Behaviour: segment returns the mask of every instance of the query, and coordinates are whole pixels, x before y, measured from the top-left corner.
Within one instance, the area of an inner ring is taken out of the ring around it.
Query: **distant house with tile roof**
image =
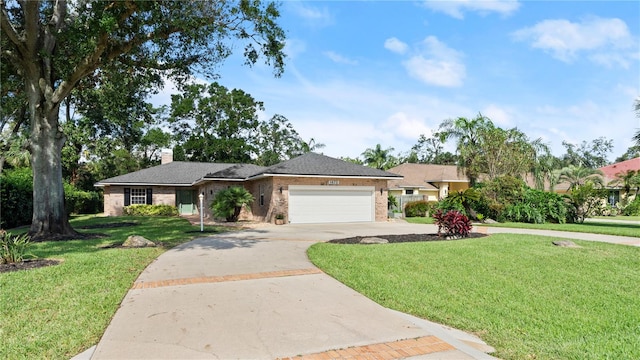
[[[387,170],[402,176],[402,179],[394,179],[389,181],[389,193],[399,199],[414,201],[415,200],[423,200],[431,202],[436,202],[446,197],[450,192],[454,191],[466,190],[469,186],[469,181],[464,174],[460,172],[457,166],[452,165],[419,164],[413,163],[405,163]]]
[[[639,157],[598,168],[604,173],[604,181],[609,189],[608,203],[613,206],[615,206],[625,194],[623,183],[618,181],[619,177],[630,171],[634,171],[640,173],[640,157]],[[637,193],[638,189],[631,189],[631,194],[627,194],[633,197]]]
[[[208,205],[219,191],[232,186],[242,186],[254,196],[255,200],[250,209],[241,213],[241,219],[258,221],[273,222],[276,214],[283,214],[289,223],[363,222],[387,220],[387,197],[388,181],[402,179],[400,175],[351,163],[314,153],[309,153],[269,167],[246,164],[201,163],[173,161],[163,156],[164,164],[100,181],[95,185],[104,189],[104,212],[108,215],[121,215],[125,206],[136,204],[165,204],[177,207],[181,215],[199,214],[202,210],[204,216],[213,217]],[[200,208],[199,195],[203,195],[204,207]]]

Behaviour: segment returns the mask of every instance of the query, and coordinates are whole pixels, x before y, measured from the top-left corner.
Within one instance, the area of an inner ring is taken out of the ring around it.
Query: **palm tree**
[[[304,153],[314,152],[314,151],[325,147],[326,145],[322,143],[317,143],[315,139],[314,138],[310,138],[309,142],[301,141],[301,151],[304,155]]]
[[[224,217],[229,222],[237,222],[242,208],[251,204],[254,200],[252,194],[244,188],[239,186],[234,186],[217,193],[214,199],[210,205],[210,207],[216,217]]]
[[[390,153],[395,149],[393,148],[382,149],[380,144],[378,143],[374,149],[369,148],[365,150],[362,154],[364,158],[364,162],[367,166],[381,170],[385,170],[393,166],[394,158]]]
[[[625,193],[627,198],[628,197],[632,188],[635,188],[636,195],[638,194],[640,187],[640,170],[628,170],[627,172],[621,172],[616,174],[616,179],[612,180],[608,185],[613,186],[621,186]]]
[[[569,183],[569,190],[579,187],[583,185],[589,181],[595,185],[604,186],[603,172],[597,169],[593,169],[587,168],[580,166],[576,166],[572,165],[562,169],[558,171],[558,182],[565,182]]]
[[[494,126],[490,119],[480,113],[475,118],[470,120],[463,117],[445,120],[440,126],[439,133],[442,143],[451,138],[457,139],[458,168],[462,170],[468,178],[472,187],[476,182],[479,175],[475,168],[475,161],[481,151],[481,144],[480,135],[482,131],[493,128]]]

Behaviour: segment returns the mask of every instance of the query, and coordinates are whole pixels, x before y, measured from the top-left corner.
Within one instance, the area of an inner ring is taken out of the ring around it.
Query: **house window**
[[[259,185],[259,202],[260,206],[264,206],[264,185]]]
[[[611,190],[609,193],[608,202],[610,206],[614,206],[614,207],[619,203],[620,199],[620,191],[618,190]]]
[[[142,188],[132,188],[131,191],[131,198],[130,202],[132,205],[139,204],[147,204],[146,189]]]
[[[406,191],[405,189],[405,194],[408,195],[412,195],[414,194],[414,190],[412,189],[407,189]]]
[[[152,188],[124,188],[124,206],[127,206],[135,204],[146,204],[151,205],[153,197],[152,194]]]

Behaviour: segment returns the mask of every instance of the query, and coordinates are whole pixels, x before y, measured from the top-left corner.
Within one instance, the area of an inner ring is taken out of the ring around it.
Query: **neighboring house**
[[[276,214],[284,214],[289,223],[366,222],[387,220],[387,195],[388,181],[402,179],[399,175],[351,163],[314,153],[309,153],[270,167],[264,167],[248,164],[225,164],[213,163],[173,162],[163,156],[163,164],[150,168],[100,181],[95,185],[104,188],[104,211],[106,215],[122,215],[124,206],[135,204],[163,204],[176,206],[182,215],[198,214],[203,210],[206,217],[212,217],[209,205],[218,191],[233,186],[243,186],[256,198],[249,211],[243,211],[240,219],[273,222]],[[202,193],[204,197],[204,209],[200,209],[199,197]]]
[[[609,189],[608,204],[612,206],[616,206],[620,200],[621,196],[625,196],[624,189],[624,184],[618,181],[618,176],[626,173],[631,170],[636,171],[640,171],[640,157],[628,160],[602,167],[598,169],[604,173],[604,182]],[[633,187],[628,195],[636,195],[636,188]]]
[[[390,172],[401,175],[402,179],[396,179],[389,181],[389,193],[399,199],[399,204],[401,208],[407,201],[424,200],[431,202],[436,202],[446,197],[452,191],[466,190],[469,186],[469,182],[465,175],[459,172],[457,166],[453,165],[420,164],[410,163],[405,163],[388,170]]]

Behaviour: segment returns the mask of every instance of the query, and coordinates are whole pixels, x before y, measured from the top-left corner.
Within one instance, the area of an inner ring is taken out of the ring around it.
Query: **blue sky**
[[[286,116],[305,140],[312,138],[327,146],[321,150],[325,155],[355,157],[379,143],[385,148],[394,147],[394,154],[407,153],[422,133],[429,137],[444,119],[475,116],[480,112],[503,128],[517,127],[533,139],[540,137],[550,145],[555,155],[563,154],[562,140],[577,143],[603,136],[615,141],[611,161],[632,145],[631,138],[640,123],[633,111],[633,102],[640,94],[640,3],[635,1],[463,1],[286,1],[282,3],[280,24],[287,32],[287,64],[282,78],[273,78],[271,68],[261,65],[250,68],[239,65],[243,59],[235,55],[220,67],[220,83],[229,88],[240,88],[265,104],[264,119],[277,113]],[[167,98],[171,88],[157,99]]]

